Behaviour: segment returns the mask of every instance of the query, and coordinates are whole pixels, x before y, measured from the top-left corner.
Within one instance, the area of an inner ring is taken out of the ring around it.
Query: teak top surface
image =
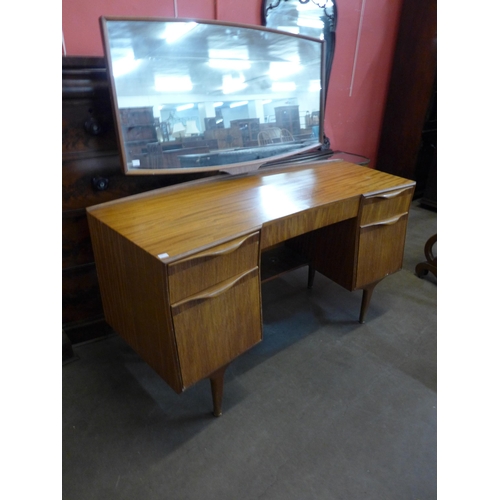
[[[251,175],[219,177],[169,187],[87,208],[90,214],[154,256],[167,253],[168,257],[160,258],[164,262],[169,262],[216,244],[260,228],[275,221],[297,213],[355,197],[402,186],[411,186],[415,182],[368,168],[342,161],[338,162],[329,161],[291,167],[263,169]]]

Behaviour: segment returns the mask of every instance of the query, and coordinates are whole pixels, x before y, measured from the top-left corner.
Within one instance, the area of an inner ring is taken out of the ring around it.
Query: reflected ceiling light
[[[132,51],[130,50],[128,54],[125,55],[121,58],[115,60],[113,59],[112,67],[113,69],[113,76],[116,78],[120,77],[133,71],[140,65],[141,59],[137,60],[135,59]]]
[[[219,107],[223,105],[223,102],[217,102],[212,105],[215,107]]]
[[[176,107],[176,111],[181,111],[193,108],[194,107],[194,103],[189,103],[191,104],[187,104],[181,105]]]
[[[263,185],[259,187],[260,209],[267,215],[272,218],[277,218],[286,216],[310,208],[308,203],[304,200],[301,200],[299,196],[295,196],[290,195],[290,189],[286,184],[282,185],[280,184],[274,185],[266,184],[266,177],[262,178]],[[279,176],[272,176],[273,180],[280,181]],[[289,179],[293,186],[294,179]],[[283,181],[287,181],[287,177],[283,177]],[[303,193],[305,198],[308,193]],[[301,181],[301,190],[303,185]]]
[[[226,69],[243,70],[250,69],[251,65],[248,60],[234,59],[210,59],[208,64],[211,68],[218,69]]]
[[[232,108],[243,106],[248,104],[248,101],[241,101],[237,102],[231,103],[229,107]]]
[[[324,24],[322,20],[314,19],[303,17],[299,17],[297,20],[297,25],[299,26],[318,29],[323,30],[324,28]]]
[[[233,78],[232,75],[223,75],[223,81],[222,90],[223,94],[227,94],[236,92],[246,89],[247,85],[244,81],[243,77],[241,76],[238,78]]]
[[[160,75],[155,75],[155,90],[159,92],[183,92],[191,91],[193,87],[191,80],[189,76],[179,77],[164,76]]]
[[[321,90],[321,84],[320,80],[310,80],[309,85],[308,91],[311,92],[316,92]]]
[[[185,35],[195,27],[198,24],[194,22],[173,22],[167,24],[167,27],[163,35],[163,36],[168,44],[171,44],[175,42]]]
[[[299,34],[300,30],[297,26],[279,26],[275,29],[277,29],[281,31],[285,31],[294,34]]]
[[[242,60],[249,60],[248,47],[234,47],[230,49],[209,49],[208,53],[209,59],[228,59],[235,60],[233,59]]]
[[[269,75],[272,80],[277,80],[288,76],[296,73],[302,70],[303,68],[299,61],[285,62],[278,62],[274,61],[270,63],[269,71]]]
[[[296,84],[293,82],[274,82],[272,85],[272,91],[280,91],[278,92],[285,91],[292,91],[296,90]]]

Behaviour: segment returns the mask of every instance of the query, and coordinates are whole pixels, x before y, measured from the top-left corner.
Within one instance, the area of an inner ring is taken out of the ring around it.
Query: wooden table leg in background
[[[223,391],[224,375],[225,371],[229,365],[229,364],[222,367],[214,373],[209,377],[211,386],[213,405],[213,412],[214,416],[218,417],[222,415],[222,405]]]

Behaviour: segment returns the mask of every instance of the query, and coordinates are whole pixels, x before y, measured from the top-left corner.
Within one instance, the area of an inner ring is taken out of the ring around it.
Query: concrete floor
[[[178,396],[117,336],[72,347],[79,359],[63,366],[63,450],[62,491],[64,500],[91,499],[252,500],[256,499],[311,500],[427,500],[436,498],[436,359],[437,281],[431,274],[421,280],[414,275],[415,264],[425,260],[423,250],[426,240],[437,231],[437,213],[421,207],[416,200],[411,209],[403,270],[385,279],[376,287],[364,326],[357,323],[361,293],[350,293],[318,274],[312,291],[306,288],[307,270],[302,269],[263,285],[264,341],[233,362],[226,372],[222,418],[212,418],[209,381],[202,381]]]

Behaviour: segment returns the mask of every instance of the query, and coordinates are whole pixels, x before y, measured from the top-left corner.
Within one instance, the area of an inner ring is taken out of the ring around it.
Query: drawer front
[[[118,146],[115,132],[111,108],[111,104],[109,100],[101,99],[64,99],[62,109],[62,152],[65,153],[107,151],[117,151]]]
[[[225,365],[262,340],[262,326],[259,269],[256,267],[236,277],[221,283],[172,307],[172,314],[180,364],[183,389],[208,376],[221,367]]]
[[[121,123],[125,126],[153,125],[154,125],[154,121],[153,106],[147,107],[123,108],[120,109],[120,113]]]
[[[154,142],[158,141],[155,127],[151,125],[148,126],[138,125],[123,127],[123,133],[126,141],[139,141]],[[145,148],[145,144],[143,147]]]
[[[362,227],[359,234],[358,263],[356,271],[356,284],[355,288],[361,288],[401,269],[403,261],[404,248],[408,215],[405,214],[381,221]]]
[[[182,177],[172,176],[127,176],[123,174],[119,155],[112,154],[86,158],[62,160],[62,210],[75,210],[139,193],[175,184],[182,181]],[[93,181],[104,180],[105,184],[102,188]]]
[[[403,214],[408,212],[414,191],[414,187],[388,191],[374,195],[363,197],[362,204],[360,222],[361,227],[372,223],[386,220],[394,216]]]
[[[170,302],[173,304],[190,296],[257,266],[259,262],[259,245],[260,233],[256,232],[214,247],[172,264],[168,266],[168,273]]]

